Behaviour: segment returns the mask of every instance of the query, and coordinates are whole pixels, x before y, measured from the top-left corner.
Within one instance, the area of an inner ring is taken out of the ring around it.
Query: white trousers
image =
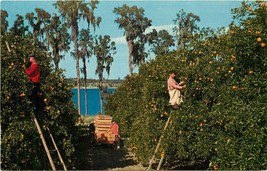
[[[183,101],[181,93],[178,89],[171,89],[173,90],[169,90],[170,99],[169,102],[170,105],[180,105]]]

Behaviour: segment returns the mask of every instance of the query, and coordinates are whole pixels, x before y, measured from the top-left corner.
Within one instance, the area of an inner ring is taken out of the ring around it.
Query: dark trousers
[[[32,101],[33,108],[35,116],[38,118],[38,112],[40,108],[40,101],[38,93],[40,92],[40,83],[33,83],[33,88],[30,96]]]
[[[117,147],[115,148],[120,147],[120,137],[117,135],[115,135],[115,139],[114,146]]]

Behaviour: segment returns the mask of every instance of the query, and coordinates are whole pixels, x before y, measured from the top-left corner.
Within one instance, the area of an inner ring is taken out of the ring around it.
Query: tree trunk
[[[87,93],[87,76],[86,65],[86,61],[84,56],[84,62],[83,60],[84,64],[84,75],[85,79],[84,77],[85,88],[85,92],[83,93],[85,93],[84,98],[85,96],[85,114],[86,116],[89,115],[88,112],[88,108]]]
[[[101,78],[99,81],[100,98],[100,113],[103,114],[103,83]]]
[[[133,41],[132,40],[128,40],[127,43],[128,43],[129,55],[129,62],[128,60],[129,66],[129,71],[131,77],[133,74],[133,53],[132,55],[133,49]]]
[[[75,49],[75,53],[76,65],[77,83],[77,89],[78,105],[78,112],[80,116],[81,114],[81,110],[80,112],[81,107],[80,96],[80,74],[79,59],[78,44],[78,40],[77,33],[78,33],[77,29],[78,29],[77,27],[73,26],[73,35],[72,33],[73,37]]]
[[[89,115],[88,112],[88,107],[87,94],[87,85],[85,81],[85,115]]]

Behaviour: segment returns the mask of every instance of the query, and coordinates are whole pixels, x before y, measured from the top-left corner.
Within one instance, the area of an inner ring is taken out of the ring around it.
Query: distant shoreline
[[[86,87],[86,89],[100,89],[97,87]],[[106,87],[109,89],[116,89],[118,87]],[[77,89],[79,87],[76,86],[74,87],[73,88],[73,89]],[[80,89],[85,89],[85,87],[80,87]]]
[[[120,85],[124,80],[103,80],[103,87],[109,87],[107,88],[114,87],[116,88],[119,87]],[[91,88],[98,88],[99,82],[99,80],[95,80],[87,79],[87,80],[86,84],[82,80],[80,83],[81,88],[86,86],[87,85],[86,87]],[[66,81],[70,83],[74,88],[76,87],[77,89],[77,80],[75,79],[66,79]]]

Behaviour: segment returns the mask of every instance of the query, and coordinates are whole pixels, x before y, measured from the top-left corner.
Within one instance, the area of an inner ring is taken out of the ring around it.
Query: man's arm
[[[177,85],[182,86],[184,83],[184,81],[182,81]]]
[[[174,88],[177,89],[181,90],[183,87],[178,84],[177,83],[176,81],[172,79],[173,80],[169,80],[169,86]]]
[[[33,75],[33,74],[37,68],[37,65],[31,65],[29,69],[25,68],[27,67],[24,68],[28,76],[29,74],[29,76]]]

